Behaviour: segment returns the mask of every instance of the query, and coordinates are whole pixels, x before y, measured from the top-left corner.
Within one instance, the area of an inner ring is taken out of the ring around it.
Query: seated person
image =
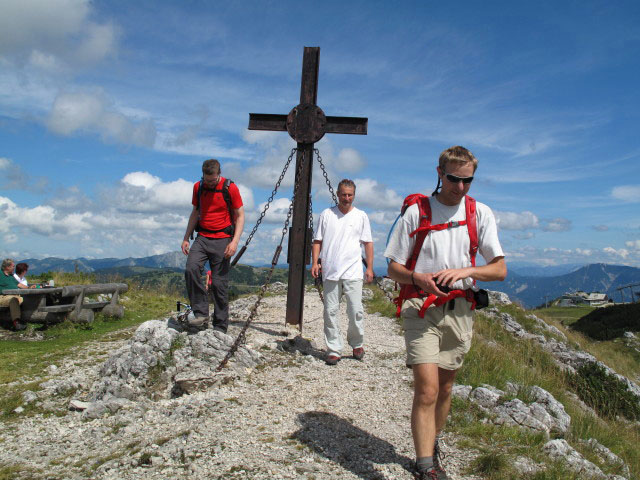
[[[16,280],[21,284],[28,287],[29,286],[26,277],[27,272],[29,267],[28,264],[24,263],[18,263],[15,267],[15,272],[13,275]]]
[[[12,259],[8,258],[3,260],[1,267],[0,278],[0,306],[9,307],[11,319],[16,330],[25,329],[24,325],[20,323],[20,306],[23,301],[22,297],[18,295],[4,295],[2,290],[19,288],[22,289],[35,288],[35,285],[28,287],[20,283],[14,278],[15,263]]]

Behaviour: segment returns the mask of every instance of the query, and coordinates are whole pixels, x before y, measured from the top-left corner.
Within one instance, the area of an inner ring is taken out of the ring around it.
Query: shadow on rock
[[[353,425],[347,420],[333,414],[325,412],[312,411],[297,415],[300,429],[291,436],[321,455],[339,464],[361,478],[369,480],[381,480],[388,478],[380,472],[375,471],[374,464],[398,464],[410,473],[413,463],[411,459],[396,452],[393,445]]]
[[[277,342],[277,349],[284,352],[291,353],[300,352],[300,354],[305,355],[312,356],[318,359],[324,359],[324,351],[318,348],[314,340],[305,338],[300,335],[293,338],[288,338]]]

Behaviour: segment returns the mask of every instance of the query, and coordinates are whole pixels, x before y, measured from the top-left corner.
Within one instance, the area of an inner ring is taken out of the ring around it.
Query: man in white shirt
[[[338,317],[341,296],[345,295],[347,303],[347,314],[349,322],[347,340],[352,349],[353,357],[361,361],[365,353],[363,348],[364,330],[364,313],[362,303],[363,270],[362,266],[361,245],[364,245],[367,268],[364,276],[368,284],[373,280],[373,245],[369,220],[367,214],[353,206],[356,188],[352,180],[344,179],[339,183],[337,193],[339,205],[324,210],[320,216],[312,248],[312,275],[315,279],[321,274],[323,279],[324,299],[324,331],[327,350],[326,363],[334,366],[341,358],[343,344]]]
[[[503,252],[498,239],[496,223],[492,211],[484,204],[476,202],[476,215],[478,250],[485,260],[486,265],[476,267],[471,260],[470,235],[466,221],[465,197],[469,191],[478,162],[471,152],[464,147],[454,146],[441,153],[437,170],[443,189],[428,199],[432,214],[431,223],[445,228],[429,231],[420,250],[414,270],[405,267],[413,251],[417,236],[410,236],[420,225],[419,205],[415,204],[407,209],[394,231],[384,255],[389,259],[388,276],[404,285],[411,285],[419,292],[446,300],[441,306],[431,306],[424,310],[424,295],[406,299],[401,307],[407,353],[407,365],[413,369],[414,391],[411,425],[416,455],[416,479],[441,480],[448,478],[438,459],[437,435],[444,426],[451,404],[451,391],[457,371],[462,365],[464,356],[470,348],[472,335],[475,281],[503,281],[507,272]],[[455,299],[449,289],[463,295]]]

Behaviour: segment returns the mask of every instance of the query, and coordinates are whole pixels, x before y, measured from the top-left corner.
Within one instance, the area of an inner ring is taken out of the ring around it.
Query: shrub
[[[618,416],[623,416],[630,420],[640,420],[640,403],[637,398],[629,389],[628,385],[606,371],[604,367],[595,362],[588,362],[581,366],[576,373],[568,375],[568,381],[580,398],[600,415],[606,418],[614,418]]]
[[[621,336],[627,331],[640,331],[640,303],[633,304],[617,305],[604,308],[598,308],[580,319],[570,327],[573,329],[579,331],[592,338],[598,340],[610,340]]]

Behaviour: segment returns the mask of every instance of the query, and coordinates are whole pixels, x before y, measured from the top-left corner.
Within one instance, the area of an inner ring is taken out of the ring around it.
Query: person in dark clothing
[[[192,203],[193,207],[181,247],[184,254],[188,256],[185,272],[185,279],[190,302],[194,316],[190,323],[193,328],[206,329],[209,318],[208,292],[202,281],[203,266],[208,259],[211,268],[212,276],[211,291],[214,302],[213,328],[226,333],[228,326],[228,279],[230,259],[235,253],[244,227],[244,210],[241,196],[237,185],[221,177],[220,163],[214,159],[208,159],[202,165],[203,176],[201,181],[195,183],[193,187]],[[190,246],[190,238],[194,231],[199,232],[195,240]]]

